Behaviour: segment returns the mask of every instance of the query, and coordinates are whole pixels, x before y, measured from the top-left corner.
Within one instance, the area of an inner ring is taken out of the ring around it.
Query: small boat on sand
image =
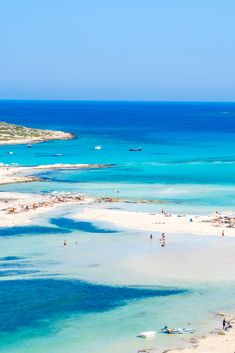
[[[134,148],[130,148],[129,151],[136,152],[138,152],[142,150],[142,148],[141,147],[138,147]]]
[[[147,331],[139,333],[137,337],[144,338],[150,338],[155,336],[157,332],[155,331]]]
[[[93,148],[96,150],[101,150],[102,148],[102,146],[100,145],[98,145]]]
[[[168,328],[166,325],[160,332],[160,333],[169,334],[190,334],[195,332],[195,330],[191,328]]]

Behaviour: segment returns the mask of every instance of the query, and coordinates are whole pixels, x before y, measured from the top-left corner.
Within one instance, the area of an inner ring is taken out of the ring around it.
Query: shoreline
[[[172,353],[177,353],[181,352],[186,353],[224,353],[222,352],[230,353],[234,353],[235,349],[235,319],[234,315],[228,315],[218,314],[221,318],[221,326],[222,324],[222,318],[225,317],[229,320],[233,327],[229,331],[225,331],[221,328],[216,328],[212,331],[206,336],[196,337],[191,337],[188,341],[190,346],[186,348],[179,348],[167,350],[167,352]],[[146,350],[146,353],[150,352],[154,353],[154,349],[149,349],[151,350]],[[161,352],[166,353],[166,351]]]

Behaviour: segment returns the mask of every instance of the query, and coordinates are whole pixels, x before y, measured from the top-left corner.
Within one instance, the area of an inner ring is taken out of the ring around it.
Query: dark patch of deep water
[[[17,226],[19,227],[0,228],[0,237],[20,236],[29,235],[34,235],[53,234],[64,234],[71,233],[71,231],[67,229],[63,229],[59,228],[42,226]]]
[[[0,281],[0,332],[9,332],[24,327],[28,327],[37,324],[41,324],[45,325],[45,319],[48,323],[52,320],[63,315],[68,315],[74,313],[90,313],[107,311],[119,306],[124,305],[128,301],[154,297],[178,295],[188,292],[183,289],[179,289],[159,287],[116,287],[104,285],[93,284],[81,281],[69,280],[47,279],[34,279],[28,280]]]
[[[55,225],[58,227],[65,228],[71,230],[77,230],[85,232],[94,233],[118,233],[118,231],[116,230],[104,228],[101,228],[96,225],[93,224],[93,223],[86,221],[75,221],[75,220],[63,217],[59,218],[55,218],[50,220],[51,224]]]

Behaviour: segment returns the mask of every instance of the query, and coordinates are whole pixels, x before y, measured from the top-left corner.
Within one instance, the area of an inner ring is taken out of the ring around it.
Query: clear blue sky
[[[76,99],[163,100],[196,100],[219,101],[235,101],[235,0],[229,0],[69,0],[1,0],[0,13],[0,99]]]

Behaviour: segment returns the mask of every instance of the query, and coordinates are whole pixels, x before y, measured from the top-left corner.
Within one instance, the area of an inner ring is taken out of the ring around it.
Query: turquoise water
[[[163,103],[79,102],[34,102],[0,101],[0,118],[7,121],[37,127],[59,129],[77,134],[77,138],[69,141],[55,141],[42,144],[35,144],[31,150],[24,146],[0,146],[0,161],[6,163],[18,163],[22,165],[29,165],[59,163],[115,163],[115,167],[105,170],[81,171],[58,171],[43,173],[44,177],[49,181],[49,185],[28,185],[21,188],[47,191],[47,188],[65,190],[76,189],[92,194],[98,193],[102,196],[114,195],[117,188],[123,197],[152,198],[165,202],[170,211],[176,210],[180,212],[191,208],[192,212],[206,213],[213,208],[223,209],[234,206],[235,144],[235,104],[229,103]],[[128,148],[142,146],[142,152],[130,152]],[[100,152],[93,149],[97,144],[104,146]],[[64,153],[62,157],[55,157],[55,153]],[[6,152],[10,150],[16,153],[10,155]],[[17,185],[16,190],[21,189]]]
[[[166,324],[173,326],[185,326],[190,322],[201,334],[220,323],[213,312],[233,310],[235,287],[233,276],[235,268],[231,261],[234,256],[234,240],[184,235],[167,235],[167,247],[163,249],[159,246],[159,234],[154,234],[153,242],[148,241],[149,233],[116,228],[110,223],[91,223],[85,219],[78,222],[73,219],[74,212],[82,211],[82,207],[75,206],[42,217],[29,226],[0,229],[0,352],[9,353],[66,352],[105,353],[130,353],[142,348],[155,348],[160,352],[171,347],[185,344],[182,338],[160,335],[148,342],[135,338],[139,331],[158,330]],[[142,103],[54,102],[0,101],[0,120],[36,127],[60,129],[78,134],[75,140],[49,142],[35,145],[30,149],[25,146],[0,146],[0,162],[27,165],[62,163],[113,163],[114,167],[100,170],[54,171],[40,173],[43,182],[1,186],[1,191],[35,192],[75,191],[94,196],[110,196],[137,201],[145,199],[154,200],[156,204],[103,204],[96,207],[113,207],[135,211],[158,212],[162,207],[172,212],[210,213],[216,210],[233,209],[235,205],[235,104],[186,103]],[[130,152],[129,148],[142,146],[142,152]],[[93,150],[95,145],[103,145],[102,151]],[[55,153],[64,153],[62,157],[54,157]],[[65,238],[69,246],[62,246]]]

